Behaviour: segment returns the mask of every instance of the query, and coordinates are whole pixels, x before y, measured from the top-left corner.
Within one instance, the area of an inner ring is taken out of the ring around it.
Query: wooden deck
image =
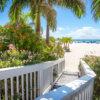
[[[70,72],[64,71],[60,78],[58,80],[55,84],[51,90],[55,89],[64,85],[70,82],[79,78],[79,73],[77,72]]]

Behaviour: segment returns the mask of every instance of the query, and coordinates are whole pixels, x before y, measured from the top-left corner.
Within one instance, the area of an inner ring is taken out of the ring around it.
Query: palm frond
[[[21,7],[18,1],[17,3],[17,0],[14,0],[11,7],[10,6],[9,14],[8,14],[11,21],[15,22],[19,20],[21,13]]]
[[[82,18],[80,17],[85,15],[85,7],[86,9],[85,4],[83,0],[56,0],[56,4],[59,6],[69,9],[70,9],[77,17]]]
[[[93,0],[91,7],[92,7],[92,11],[93,17],[95,20],[96,21],[98,21],[100,17],[100,0]]]
[[[10,1],[8,0],[0,0],[0,12],[4,11],[4,7],[6,6],[7,1]]]
[[[56,11],[51,7],[53,6],[47,3],[43,3],[41,6],[41,8],[42,16],[46,18],[49,23],[49,27],[54,31],[56,30]]]

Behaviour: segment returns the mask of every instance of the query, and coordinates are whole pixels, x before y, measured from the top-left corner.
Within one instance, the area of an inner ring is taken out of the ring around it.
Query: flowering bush
[[[11,22],[6,25],[3,27],[0,26],[0,57],[0,68],[8,67],[19,66],[31,64],[40,63],[46,61],[55,60],[64,56],[64,52],[60,44],[58,43],[55,47],[55,39],[52,37],[50,37],[50,41],[51,41],[49,46],[48,47],[46,43],[44,38],[43,40],[42,36],[41,38],[42,33],[39,35],[35,34],[34,30],[29,26],[27,25],[22,21],[20,24],[20,26],[16,27],[16,24]],[[37,39],[38,37],[39,39],[39,40]]]
[[[8,46],[9,49],[5,51],[1,51],[0,54],[0,68],[4,68],[8,67],[19,66],[33,64],[42,62],[51,60],[55,60],[64,56],[63,50],[61,46],[59,44],[57,47],[51,46],[48,47],[48,46],[44,48],[41,52],[37,53],[27,50],[20,50],[19,52],[18,48],[17,50],[15,46],[16,45],[10,44]]]
[[[100,99],[100,61],[100,57],[92,56],[87,56],[82,59],[93,69],[93,71],[96,73],[97,77],[95,78],[94,85],[94,96],[93,94],[94,100],[96,100],[98,97],[99,99],[98,100]]]
[[[40,57],[38,53],[35,53],[30,51],[22,50],[18,51],[13,44],[10,44],[9,46],[9,50],[8,50],[4,52],[0,52],[0,59],[1,57],[0,62],[0,66],[1,68],[15,66],[19,66],[24,65],[37,63],[41,61],[41,59],[37,59],[37,56]]]
[[[33,29],[29,26],[23,23],[25,22],[22,22],[22,24],[21,23],[20,27],[16,28],[16,25],[12,23],[8,23],[10,24],[4,26],[2,29],[2,34],[0,34],[0,35],[2,39],[0,42],[0,50],[6,50],[8,49],[8,45],[10,44],[14,44],[18,50],[23,50],[21,49],[33,51],[34,50],[36,52],[41,51],[42,48],[44,44],[46,44],[45,42],[40,35],[37,35],[35,34]],[[40,40],[38,41],[37,42],[37,38],[38,36]]]

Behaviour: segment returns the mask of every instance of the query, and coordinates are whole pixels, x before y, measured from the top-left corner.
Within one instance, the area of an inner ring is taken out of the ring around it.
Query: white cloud
[[[75,30],[77,31],[72,31],[68,33],[66,33],[66,35],[74,38],[85,39],[96,39],[100,38],[100,33],[99,35],[100,31],[99,33],[100,29],[96,29],[92,27],[83,27],[80,29]]]
[[[74,39],[100,39],[100,29],[98,29],[91,27],[83,27],[80,29],[78,29],[74,31],[73,30],[71,31],[67,29],[62,27],[58,27],[56,32],[52,32],[52,30],[50,30],[50,36],[52,36],[56,38],[59,37],[59,38],[66,37],[72,37]],[[46,30],[44,30],[43,38],[44,37],[45,39],[46,35]],[[66,34],[66,32],[67,32],[67,33]]]
[[[58,27],[56,28],[60,31],[65,30],[63,27]]]
[[[57,27],[57,30],[54,32],[53,33],[51,29],[49,32],[51,37],[52,36],[56,38],[59,37],[63,36],[60,34],[60,33],[66,29],[62,27]],[[43,33],[43,38],[47,37],[46,36],[46,30],[44,30]]]

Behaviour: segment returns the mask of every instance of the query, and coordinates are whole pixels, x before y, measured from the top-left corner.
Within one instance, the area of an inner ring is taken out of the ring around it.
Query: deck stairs
[[[60,77],[59,78],[57,82],[56,82],[51,90],[57,89],[58,88],[70,82],[79,78],[79,73],[77,72],[70,72],[64,71]]]

